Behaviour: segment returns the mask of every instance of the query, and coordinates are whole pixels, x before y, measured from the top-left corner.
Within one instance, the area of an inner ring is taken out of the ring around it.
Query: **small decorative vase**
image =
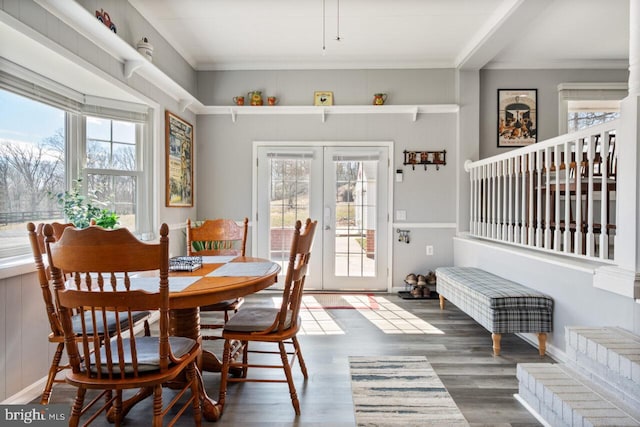
[[[387,94],[383,93],[376,93],[375,95],[374,93],[373,105],[384,105],[385,102],[387,98]]]
[[[260,91],[251,91],[248,93],[248,97],[250,100],[250,105],[255,106],[262,106],[263,104],[262,92]]]
[[[143,37],[137,44],[137,49],[140,54],[144,57],[151,62],[152,62],[153,52],[153,47],[149,42],[149,40],[145,37]]]

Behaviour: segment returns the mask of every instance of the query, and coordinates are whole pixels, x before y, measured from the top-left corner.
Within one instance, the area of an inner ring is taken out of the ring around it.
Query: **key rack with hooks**
[[[446,150],[436,151],[410,151],[404,150],[404,165],[411,165],[414,171],[416,165],[424,165],[424,170],[427,171],[427,165],[435,165],[438,171],[441,165],[446,165]]]

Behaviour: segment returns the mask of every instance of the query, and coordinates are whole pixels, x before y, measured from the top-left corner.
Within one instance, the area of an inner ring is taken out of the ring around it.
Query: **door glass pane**
[[[270,180],[270,231],[269,256],[271,260],[280,264],[284,272],[287,266],[291,242],[296,221],[299,220],[304,222],[309,216],[309,205],[310,159],[299,158],[293,159],[273,158],[269,160]]]
[[[351,277],[373,277],[376,273],[376,244],[375,240],[376,232],[376,176],[378,161],[335,161],[336,180],[335,230],[335,275]]]

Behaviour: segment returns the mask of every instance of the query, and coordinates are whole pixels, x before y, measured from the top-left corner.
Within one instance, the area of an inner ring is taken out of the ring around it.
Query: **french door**
[[[310,265],[305,287],[309,289],[330,290],[388,290],[389,226],[388,217],[389,195],[389,145],[374,145],[341,146],[315,144],[292,146],[256,144],[255,154],[257,158],[254,193],[254,205],[257,217],[253,238],[256,255],[281,263],[284,275],[288,259],[291,237],[296,220],[304,221],[308,217],[318,221]]]

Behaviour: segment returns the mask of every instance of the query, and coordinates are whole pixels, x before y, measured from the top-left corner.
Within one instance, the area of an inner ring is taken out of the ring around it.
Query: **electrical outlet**
[[[426,248],[426,255],[428,256],[432,256],[434,253],[433,246],[431,245],[427,245]]]

